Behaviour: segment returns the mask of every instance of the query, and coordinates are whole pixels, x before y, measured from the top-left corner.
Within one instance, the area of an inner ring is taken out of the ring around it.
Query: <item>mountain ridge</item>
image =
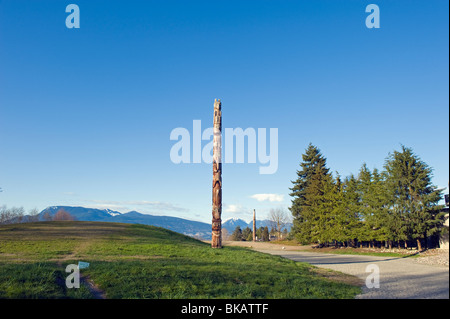
[[[198,238],[204,240],[211,240],[211,224],[177,217],[158,215],[144,214],[137,211],[131,211],[123,213],[109,209],[90,208],[79,206],[50,206],[42,210],[38,215],[40,221],[45,220],[44,216],[47,212],[52,218],[61,208],[72,215],[76,220],[83,221],[115,222],[124,223],[151,225],[164,228],[192,237]],[[227,230],[231,234],[238,225],[242,229],[249,227],[251,230],[253,226],[253,221],[247,222],[241,219],[233,217],[226,220],[222,223],[222,228]],[[270,220],[257,220],[256,223],[257,228],[266,227],[272,228]],[[290,230],[292,224],[286,224],[288,231]]]
[[[39,220],[44,220],[44,216],[47,212],[52,218],[59,210],[63,209],[71,215],[77,220],[84,221],[114,222],[150,225],[165,228],[186,235],[206,240],[211,238],[211,225],[206,223],[176,217],[145,214],[135,211],[131,211],[126,213],[122,213],[108,209],[89,208],[78,206],[50,206],[43,210],[39,214]]]

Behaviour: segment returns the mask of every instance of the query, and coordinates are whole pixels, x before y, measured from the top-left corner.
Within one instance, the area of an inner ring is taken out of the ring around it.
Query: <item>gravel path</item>
[[[373,274],[373,270],[366,272],[366,268],[370,265],[374,265],[378,266],[379,272],[379,288],[368,288],[364,284],[362,294],[358,295],[356,299],[409,299],[413,298],[422,299],[449,299],[449,271],[448,267],[441,267],[419,263],[410,258],[377,257],[371,256],[349,255],[342,255],[286,250],[267,249],[256,247],[252,248],[262,252],[277,255],[297,261],[306,262],[318,267],[330,269],[359,277],[365,282],[368,276]]]
[[[449,299],[449,250],[439,250],[429,251],[422,255],[427,257],[413,258],[381,257],[358,255],[343,255],[315,252],[305,252],[301,250],[310,249],[310,246],[284,246],[272,243],[256,242],[223,242],[228,245],[248,247],[262,252],[282,256],[296,261],[305,262],[321,268],[330,269],[359,277],[365,283],[367,278],[373,271],[366,272],[366,268],[370,265],[378,265],[380,287],[368,289],[364,284],[362,293],[355,298],[362,299]]]

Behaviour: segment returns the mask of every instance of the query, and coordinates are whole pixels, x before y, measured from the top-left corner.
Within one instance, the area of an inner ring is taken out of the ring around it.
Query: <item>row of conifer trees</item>
[[[429,237],[441,233],[445,214],[442,213],[442,206],[438,204],[442,197],[442,190],[432,184],[432,169],[409,148],[402,146],[401,151],[395,151],[387,156],[382,172],[375,168],[371,171],[364,163],[357,176],[351,175],[343,179],[337,173],[334,177],[326,163],[326,159],[317,147],[310,144],[302,156],[302,160],[291,190],[292,203],[290,210],[293,216],[293,227],[291,234],[303,244],[317,243],[324,245],[335,245],[344,243],[351,246],[369,245],[402,246],[413,243],[421,250]]]

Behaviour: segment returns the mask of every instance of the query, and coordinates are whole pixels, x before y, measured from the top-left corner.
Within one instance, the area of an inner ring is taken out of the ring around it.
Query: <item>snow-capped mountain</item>
[[[111,216],[117,216],[122,214],[122,213],[108,209],[105,209],[103,210]]]
[[[241,219],[237,218],[230,218],[222,222],[222,227],[226,229],[230,232],[230,231],[233,232],[238,225],[241,229],[248,227],[248,223],[245,221]]]

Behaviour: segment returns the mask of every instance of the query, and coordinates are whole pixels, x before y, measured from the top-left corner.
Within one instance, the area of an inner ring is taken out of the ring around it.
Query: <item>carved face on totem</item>
[[[221,108],[221,100],[219,99],[215,99],[214,105],[214,109],[216,110],[220,110]]]

